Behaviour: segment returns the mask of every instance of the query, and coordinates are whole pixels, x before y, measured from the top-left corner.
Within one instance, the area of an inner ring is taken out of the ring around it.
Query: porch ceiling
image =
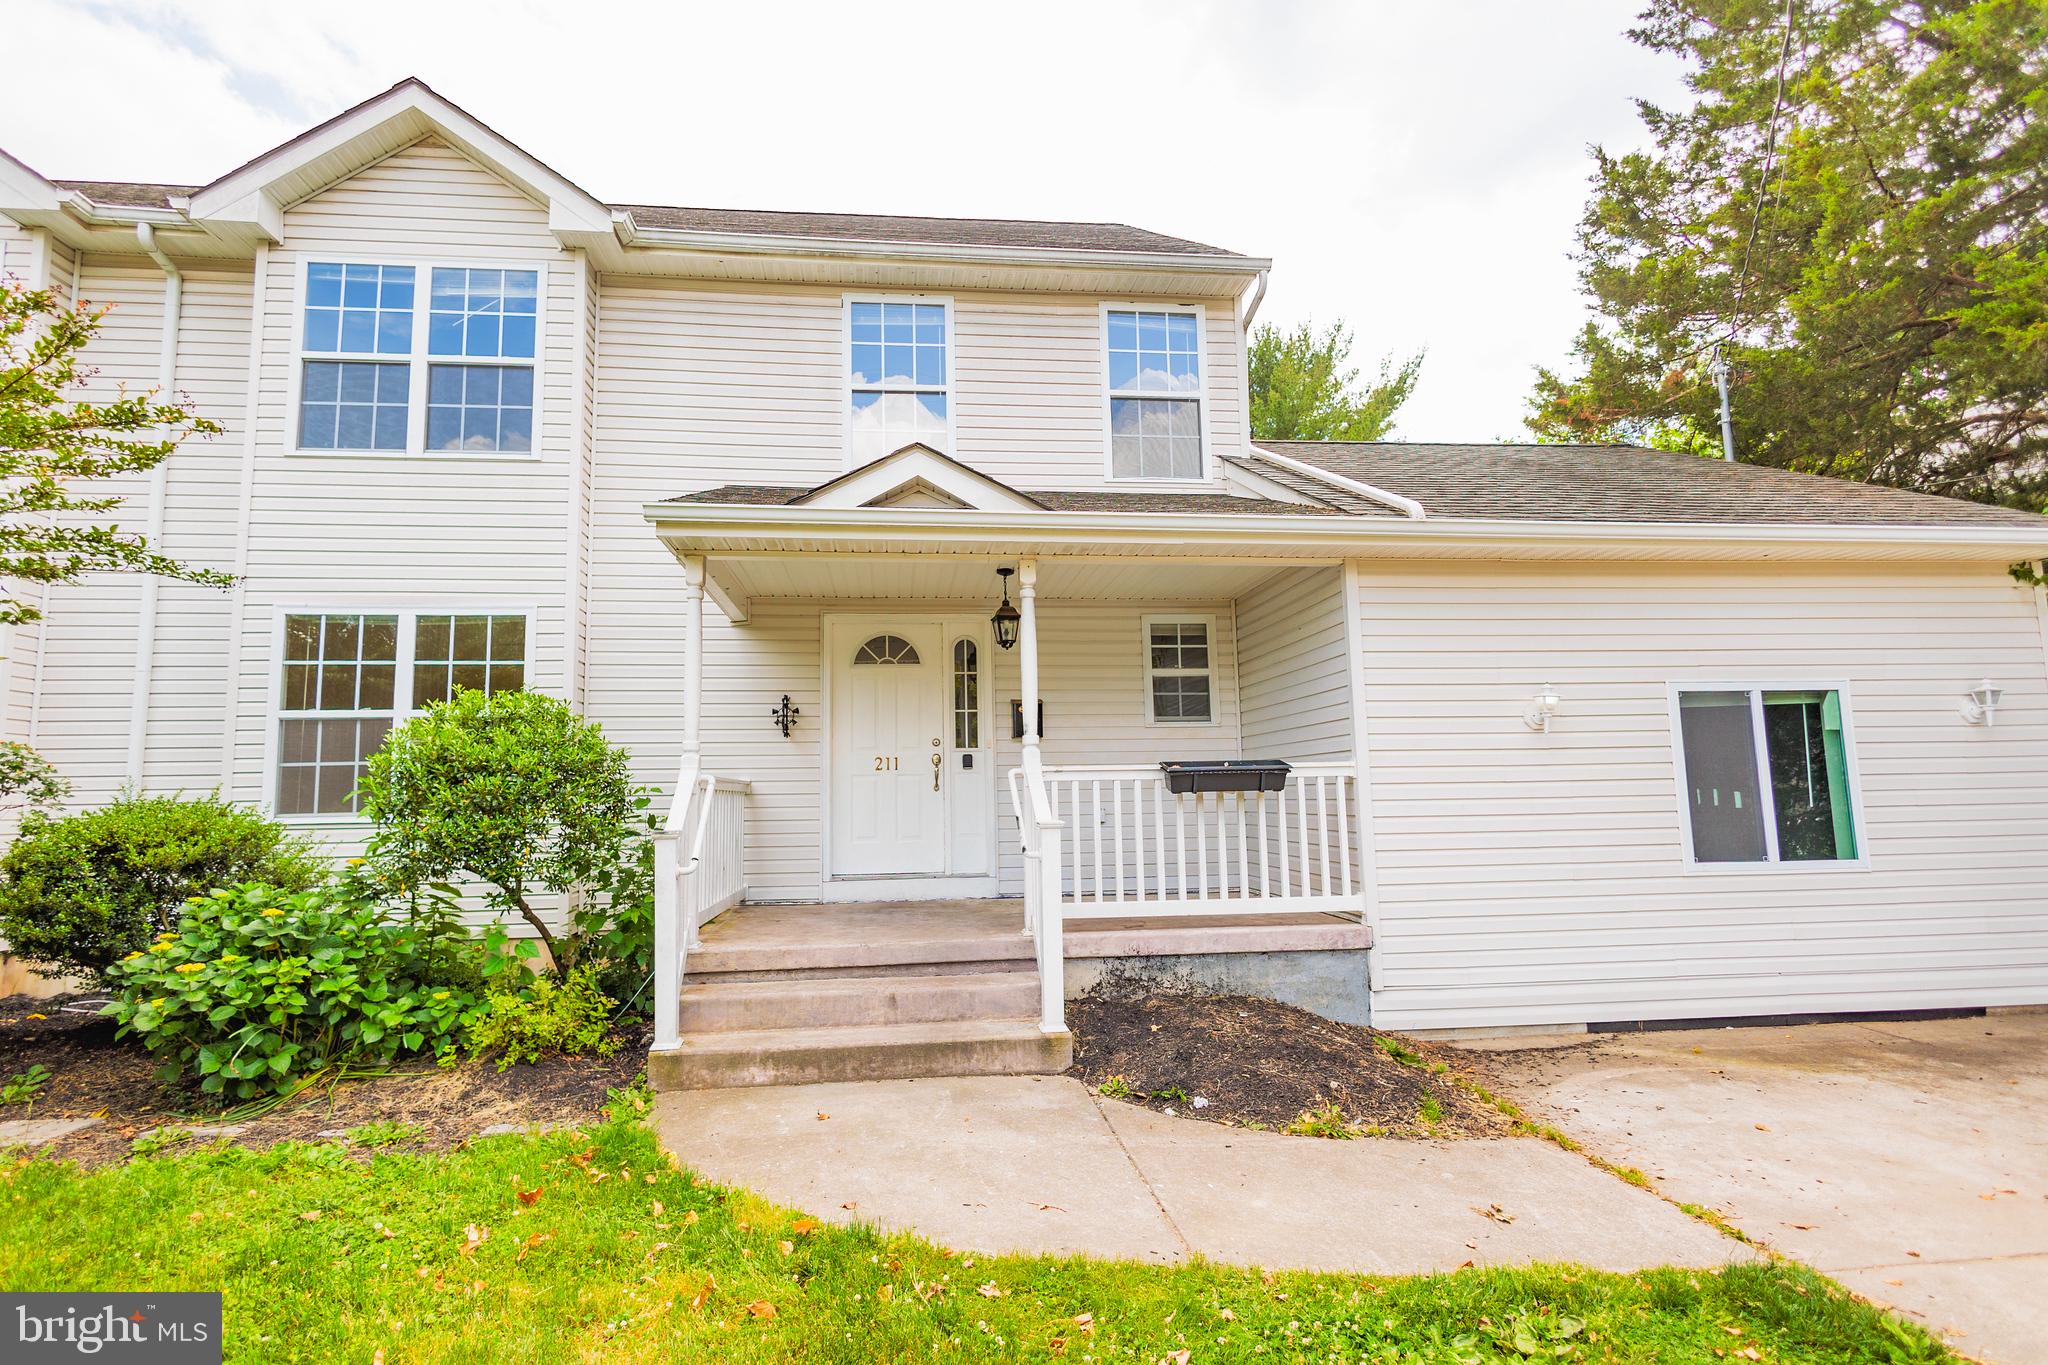
[[[706,572],[715,593],[744,613],[744,602],[768,599],[835,601],[939,601],[993,606],[1002,592],[995,569],[1015,564],[1014,557],[813,554],[781,556],[706,556]],[[1217,601],[1235,598],[1278,570],[1269,563],[1193,563],[1182,560],[1056,558],[1040,561],[1039,601],[1048,606],[1064,601]]]

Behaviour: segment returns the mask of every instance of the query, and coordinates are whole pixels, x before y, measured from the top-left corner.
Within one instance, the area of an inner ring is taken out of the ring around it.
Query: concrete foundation
[[[1342,1023],[1366,1025],[1371,1018],[1365,951],[1357,950],[1203,953],[1164,956],[1069,958],[1064,966],[1067,998],[1075,998],[1106,981],[1137,987],[1162,987],[1251,996],[1279,1001]]]

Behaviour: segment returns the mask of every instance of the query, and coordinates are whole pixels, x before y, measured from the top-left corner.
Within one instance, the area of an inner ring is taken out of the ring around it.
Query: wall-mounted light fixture
[[[1549,734],[1552,719],[1561,704],[1561,698],[1554,686],[1546,682],[1537,692],[1524,716],[1525,723],[1533,730],[1543,734]]]
[[[778,707],[771,709],[771,719],[786,740],[790,736],[801,710],[793,705],[789,694],[784,694]]]
[[[1995,715],[2004,691],[1986,678],[1976,687],[1966,692],[1965,699],[1960,708],[1962,717],[1969,724],[1990,727],[1995,726]]]
[[[995,642],[1004,650],[1012,649],[1018,641],[1021,614],[1008,598],[1008,580],[1016,571],[1011,567],[1001,567],[997,572],[1002,581],[1002,602],[991,618]]]

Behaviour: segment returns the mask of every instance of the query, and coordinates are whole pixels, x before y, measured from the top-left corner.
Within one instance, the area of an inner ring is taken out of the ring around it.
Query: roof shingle
[[[2033,513],[1826,477],[1629,446],[1260,441],[1256,445],[1421,503],[1429,516],[1544,521],[1885,526],[2000,526],[2048,528],[2048,519]],[[1259,461],[1261,471],[1277,477],[1278,466]],[[1333,492],[1362,503],[1358,495]]]

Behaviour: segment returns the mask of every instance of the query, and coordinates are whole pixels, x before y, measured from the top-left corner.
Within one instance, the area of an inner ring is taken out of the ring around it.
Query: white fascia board
[[[67,194],[10,154],[0,148],[0,211],[12,217],[18,212],[40,214],[56,212],[63,207]]]
[[[800,506],[656,502],[643,507],[643,517],[664,534],[802,536],[824,540],[900,539],[931,544],[985,542],[996,538],[1054,543],[1088,540],[1187,548],[1334,546],[1351,549],[1475,550],[1516,547],[1601,550],[1628,546],[1810,550],[1909,548],[1980,558],[2023,558],[2048,553],[2048,517],[2037,534],[2019,528],[1908,526],[1552,522],[1235,513],[1011,512],[967,509],[883,508],[822,509]]]
[[[561,230],[610,233],[612,211],[535,158],[423,86],[409,81],[332,121],[278,147],[191,196],[191,214],[196,220],[221,219],[248,222],[254,194],[266,193],[291,173],[325,156],[341,151],[395,119],[416,117],[474,159],[549,208],[551,225]],[[364,156],[365,165],[379,158],[380,154]]]
[[[622,243],[639,248],[666,248],[726,255],[777,255],[861,260],[1014,265],[1219,274],[1252,278],[1272,265],[1268,259],[1198,253],[1154,253],[1055,248],[1014,248],[976,245],[883,241],[830,237],[717,232],[689,229],[655,228],[637,224],[628,212],[621,214],[616,233]]]

